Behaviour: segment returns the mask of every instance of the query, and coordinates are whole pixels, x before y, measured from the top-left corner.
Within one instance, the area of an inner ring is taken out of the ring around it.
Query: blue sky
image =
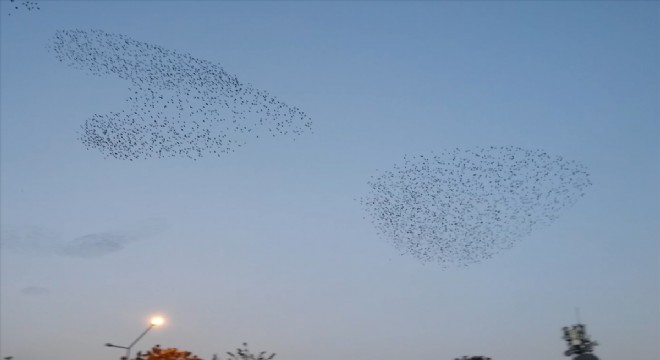
[[[630,357],[642,360],[659,359],[660,311],[660,5],[652,2],[248,2],[179,1],[39,1],[41,10],[11,10],[9,1],[1,1],[1,180],[0,355],[24,359],[118,358],[122,351],[101,346],[105,343],[129,344],[142,330],[151,313],[164,313],[169,324],[148,334],[136,348],[145,349],[155,344],[183,348],[207,359],[248,342],[254,350],[276,352],[281,360],[364,358],[399,359],[405,357],[452,359],[464,355],[486,355],[496,359],[562,359],[561,327],[575,322],[576,306],[598,346],[595,353],[603,360]],[[402,161],[403,156],[482,146],[512,146],[542,150],[586,165],[593,184],[574,205],[565,209],[551,226],[541,228],[493,258],[466,268],[448,269],[401,254],[376,233],[358,199],[368,193],[368,179]],[[121,161],[84,148],[76,137],[82,123],[92,115],[124,108],[129,83],[113,76],[96,77],[59,63],[47,46],[58,29],[103,30],[214,62],[239,79],[304,110],[313,120],[313,131],[297,138],[275,137],[252,142],[233,154],[194,161],[182,158]],[[62,246],[89,236],[123,240],[84,252],[62,252]]]

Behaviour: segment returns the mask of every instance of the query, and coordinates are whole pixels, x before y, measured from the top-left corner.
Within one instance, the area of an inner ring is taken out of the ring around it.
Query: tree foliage
[[[185,351],[174,348],[161,348],[158,344],[150,350],[145,353],[139,353],[135,360],[202,360],[202,359],[188,351]]]
[[[176,348],[161,348],[160,345],[156,345],[150,350],[146,352],[138,352],[136,358],[132,360],[202,360],[202,359],[188,351],[180,350]],[[248,344],[243,342],[243,348],[237,348],[235,352],[226,352],[229,356],[228,360],[272,360],[276,354],[274,353],[268,354],[265,350],[257,354],[253,354],[248,348]],[[220,360],[217,355],[213,355],[212,360]]]
[[[229,352],[226,353],[231,357],[227,360],[271,360],[275,357],[276,353],[268,354],[265,350],[257,354],[254,354],[249,351],[247,343],[243,343],[243,348],[237,348],[235,353]],[[214,359],[217,360],[217,356],[214,356]]]

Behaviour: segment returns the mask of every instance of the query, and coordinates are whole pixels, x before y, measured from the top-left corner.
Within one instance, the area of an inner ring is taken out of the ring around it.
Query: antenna
[[[569,357],[574,356],[571,360],[598,360],[598,358],[593,355],[593,347],[599,344],[595,341],[592,341],[586,330],[586,325],[581,323],[580,311],[579,307],[575,307],[575,313],[577,324],[570,326],[566,326],[562,328],[563,334],[562,338],[566,341],[568,348],[564,353],[564,355]]]

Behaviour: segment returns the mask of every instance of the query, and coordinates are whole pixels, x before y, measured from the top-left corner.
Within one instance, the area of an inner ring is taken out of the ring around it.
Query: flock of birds
[[[403,253],[409,254],[423,262],[437,262],[443,266],[465,266],[482,261],[513,245],[538,227],[552,223],[566,207],[575,203],[591,183],[584,166],[541,151],[509,146],[451,150],[436,154],[405,157],[403,163],[375,177],[368,183],[370,190],[361,202],[377,231]],[[96,75],[114,75],[131,83],[127,109],[105,114],[95,114],[83,123],[80,139],[88,149],[98,149],[104,156],[130,160],[145,158],[185,157],[196,159],[206,155],[219,155],[232,152],[258,136],[299,135],[311,130],[311,122],[306,113],[277,99],[268,93],[241,82],[217,64],[120,35],[94,30],[61,30],[56,33],[50,47],[61,62]],[[85,235],[70,242],[59,251],[71,256],[92,257],[120,250],[128,240],[111,233]]]
[[[249,140],[265,136],[288,135],[297,136],[311,130],[312,122],[306,113],[279,100],[265,91],[239,81],[237,77],[229,74],[219,65],[155,45],[138,41],[124,35],[112,34],[97,30],[59,30],[50,45],[59,60],[77,69],[85,70],[95,75],[114,75],[131,83],[127,109],[105,114],[95,114],[83,124],[79,139],[89,149],[98,149],[104,156],[128,160],[150,158],[187,157],[195,160],[206,155],[220,155],[230,153],[245,145]]]
[[[510,146],[451,150],[436,154],[405,157],[403,163],[373,178],[369,183],[370,191],[361,201],[377,230],[400,251],[411,255],[423,262],[437,262],[443,266],[466,266],[490,258],[501,250],[509,248],[536,228],[552,223],[564,209],[577,201],[591,184],[588,174],[582,165],[538,150],[531,150]]]
[[[23,1],[10,0],[10,5],[8,15],[11,16],[13,11],[18,11],[22,10],[31,11],[40,10],[40,6],[37,2],[33,1],[21,0]]]

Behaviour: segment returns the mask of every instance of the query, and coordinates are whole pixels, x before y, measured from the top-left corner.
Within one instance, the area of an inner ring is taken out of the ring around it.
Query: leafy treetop
[[[271,360],[275,357],[276,353],[268,354],[265,350],[257,354],[254,354],[249,351],[247,343],[243,343],[243,348],[237,348],[235,353],[229,352],[226,353],[231,357],[227,360]],[[216,356],[214,354],[214,360],[218,360]]]
[[[150,350],[145,353],[139,353],[135,360],[203,360],[188,351],[179,350],[175,348],[161,348],[158,344]]]

